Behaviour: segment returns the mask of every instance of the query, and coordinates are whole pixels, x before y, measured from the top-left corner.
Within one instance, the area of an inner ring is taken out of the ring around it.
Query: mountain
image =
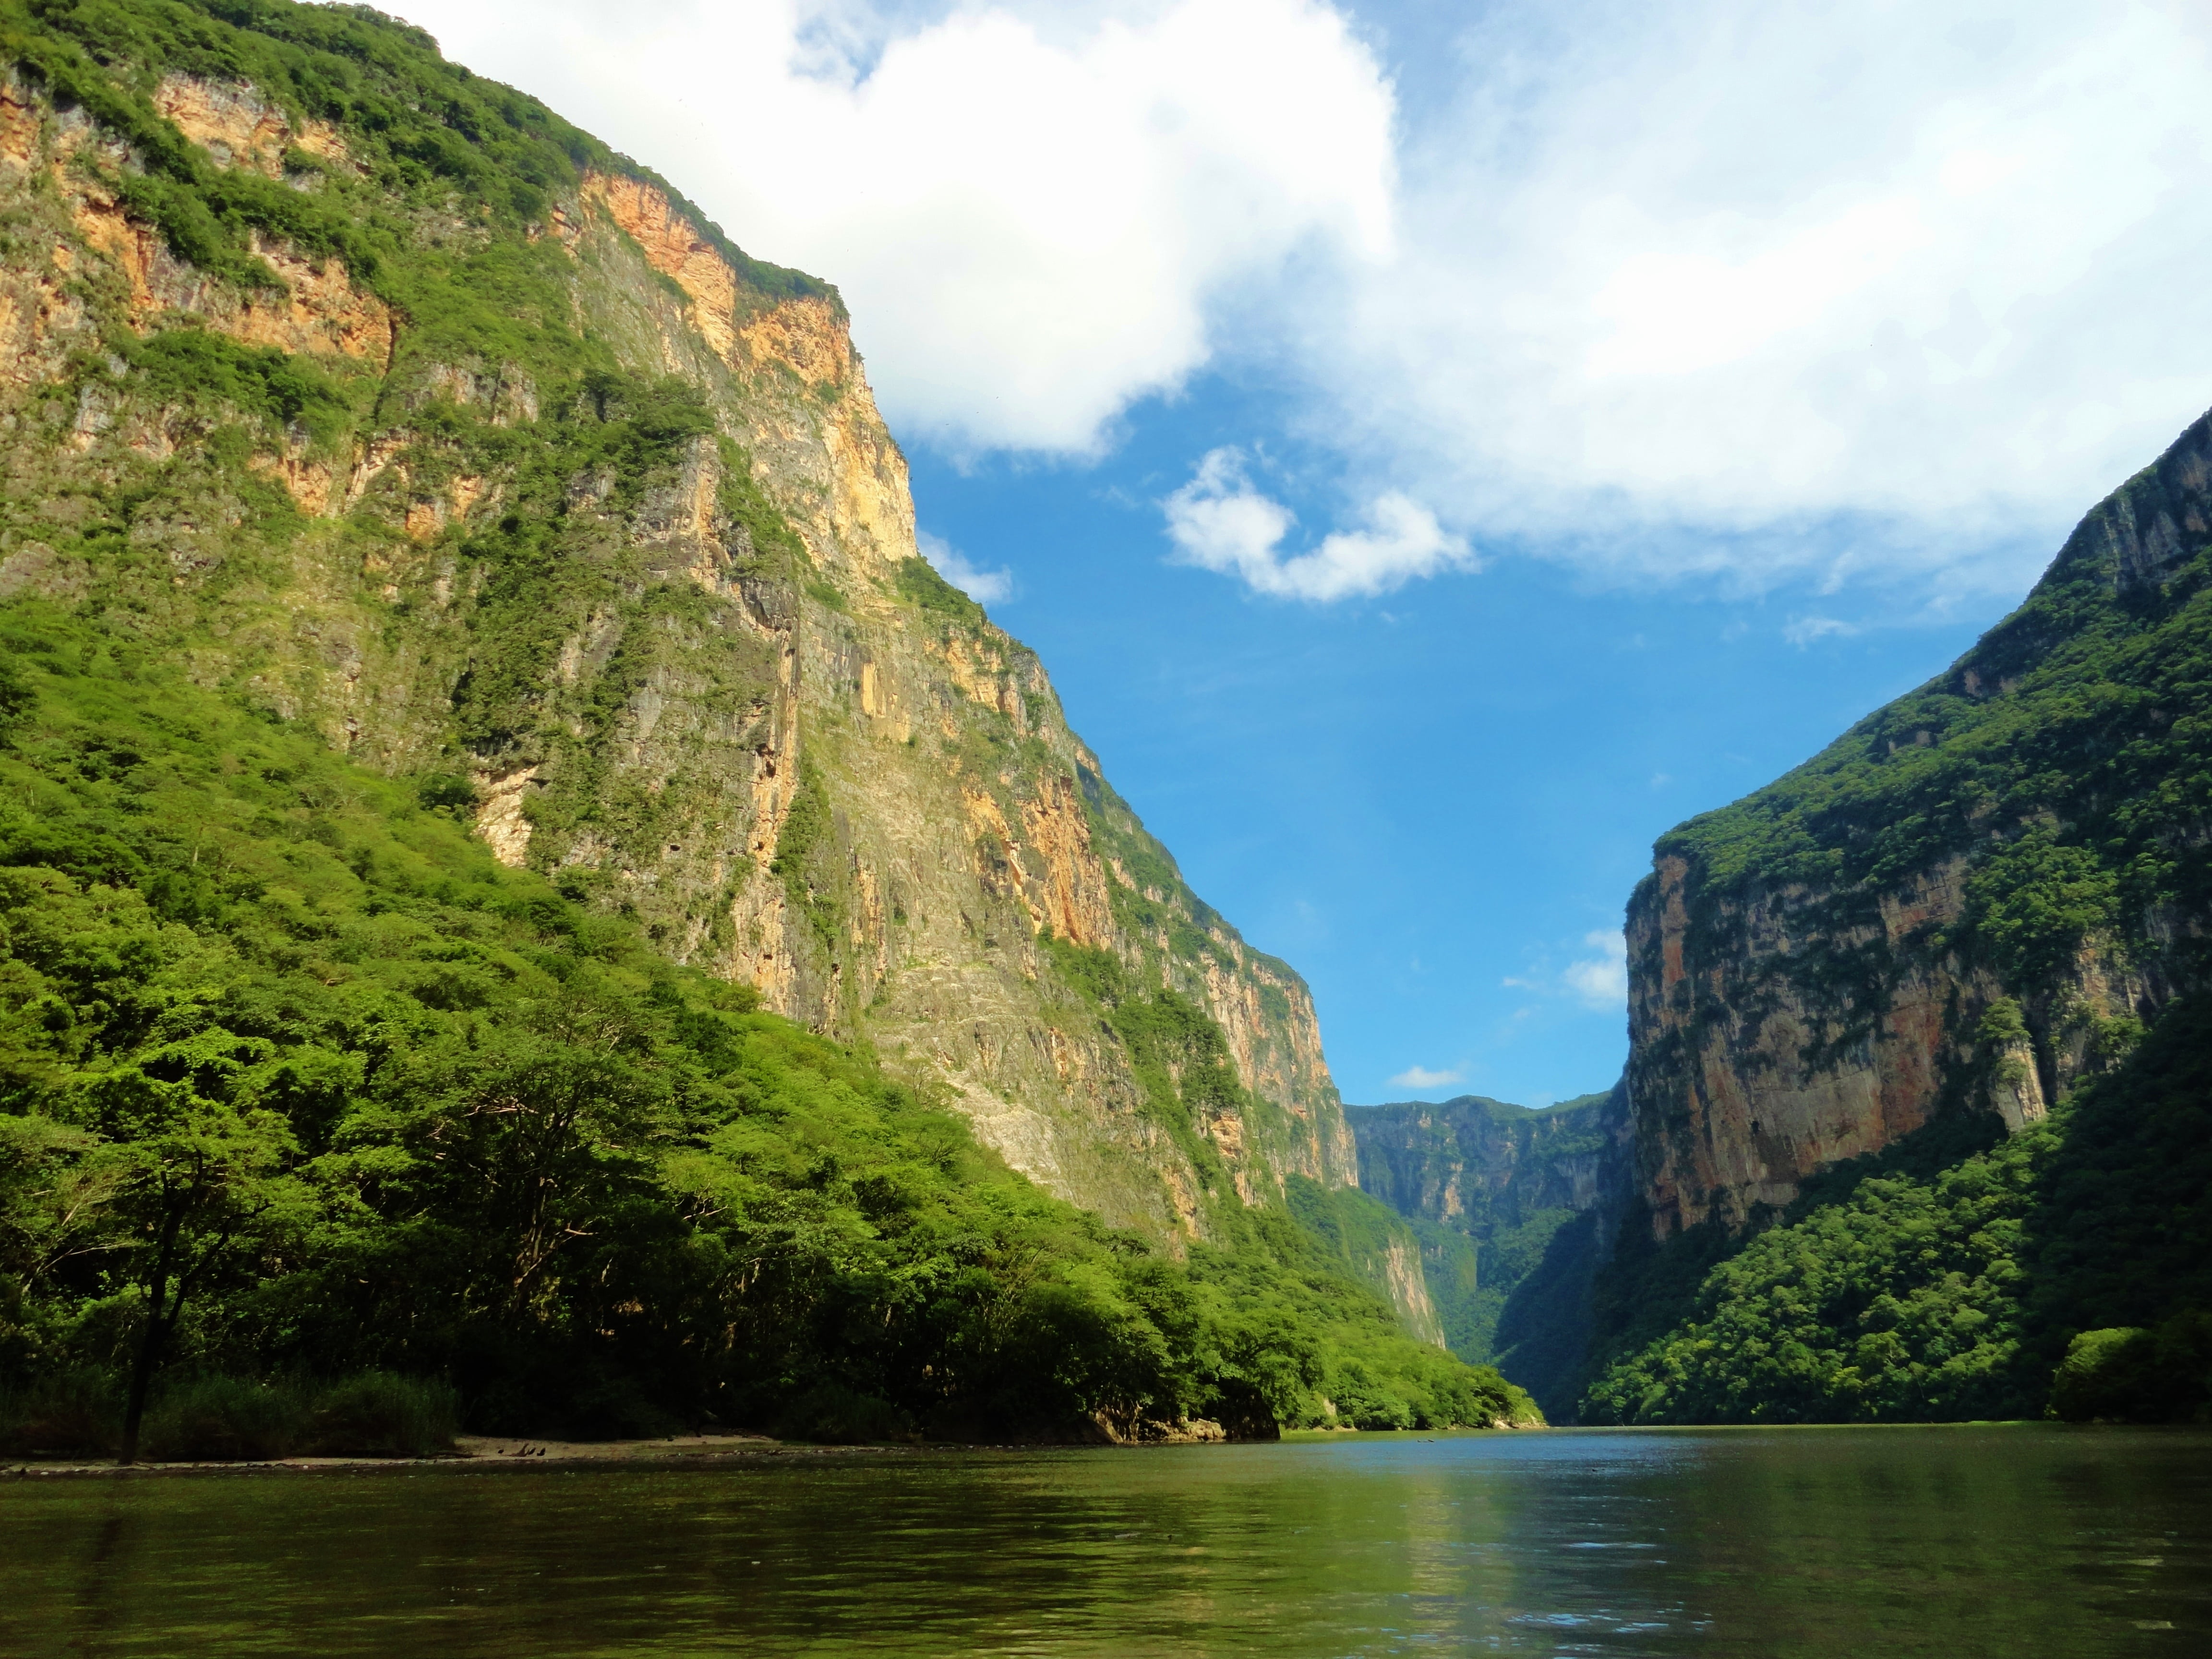
[[[1746,799],[1670,831],[1628,909],[1636,1199],[1601,1311],[1600,1346],[1620,1362],[1597,1403],[1617,1416],[1947,1415],[2042,1408],[2056,1364],[2079,1335],[2194,1318],[2206,1298],[2178,1244],[2206,1226],[2202,1109],[2179,1079],[2201,1073],[2212,858],[2212,416],[2086,516],[2025,602],[1942,676],[1870,715],[1812,761]]]
[[[1304,983],[1197,900],[1067,726],[1041,664],[917,556],[904,460],[880,420],[834,289],[744,256],[668,186],[528,101],[437,60],[427,39],[340,9],[156,5],[41,9],[0,107],[0,193],[25,233],[9,266],[0,371],[19,391],[0,592],[131,618],[205,684],[311,727],[351,759],[387,774],[447,773],[475,789],[478,829],[502,862],[545,873],[590,908],[633,917],[672,959],[760,989],[766,1006],[826,1034],[870,1043],[894,1073],[949,1089],[984,1141],[1054,1192],[1157,1236],[1207,1234],[1209,1194],[1278,1200],[1287,1173],[1343,1185],[1355,1168]]]
[[[2160,459],[2088,513],[2027,601],[1942,676],[1870,715],[1814,760],[1736,805],[1692,820],[1664,836],[1630,904],[1632,1090],[1638,1118],[1640,1191],[1662,1235],[1714,1216],[1732,1226],[1790,1200],[1811,1172],[1881,1149],[1950,1112],[1996,1112],[2012,1127],[2040,1118],[2075,1080],[2103,1066],[2203,968],[2212,872],[2207,843],[2203,579],[2212,426],[2200,419]]]
[[[333,938],[393,902],[375,850],[409,813],[465,824],[506,877],[487,889],[552,918],[528,950],[620,962],[617,1003],[685,987],[638,1029],[684,1053],[683,1007],[788,1023],[851,1057],[853,1085],[949,1110],[984,1160],[1200,1277],[1221,1252],[1369,1278],[1416,1332],[1435,1332],[1417,1251],[1355,1193],[1357,1163],[1304,983],[1198,899],[1068,726],[1042,665],[918,556],[904,459],[880,418],[834,288],[747,256],[671,185],[527,98],[441,60],[428,35],[368,9],[250,0],[0,3],[0,605],[18,622],[19,762],[93,827],[58,850],[26,830],[14,862],[141,894],[155,926],[230,929],[299,886],[269,861],[342,850],[349,877],[319,870],[284,928]],[[234,715],[321,746],[266,760],[313,798],[245,811],[259,785],[175,797],[125,827],[139,782],[234,727]],[[504,1029],[551,994],[501,925],[477,939],[507,988],[495,997],[459,968],[454,982]],[[154,1028],[132,1026],[29,1062],[27,1076],[122,1064]],[[1319,1245],[1296,1216],[1355,1217],[1379,1249]],[[96,669],[137,700],[87,715],[77,679]],[[476,938],[445,899],[422,898],[422,926]],[[349,1026],[343,1066],[377,1074],[376,1045]],[[443,842],[429,882],[485,879]],[[283,1050],[296,1030],[234,1034]],[[1368,1392],[1407,1408],[1388,1375]],[[290,1125],[301,1148],[330,1127]]]
[[[1630,1196],[1633,1146],[1626,1089],[1620,1085],[1610,1091],[1534,1109],[1469,1094],[1439,1103],[1413,1102],[1348,1108],[1364,1191],[1412,1221],[1448,1346],[1469,1363],[1492,1364],[1533,1395],[1552,1420],[1571,1420],[1583,1384],[1594,1276],[1611,1247]]]

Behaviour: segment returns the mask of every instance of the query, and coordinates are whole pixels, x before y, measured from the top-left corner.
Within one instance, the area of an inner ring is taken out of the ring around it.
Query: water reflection
[[[1147,1451],[855,1455],[715,1470],[439,1470],[0,1486],[0,1650],[9,1653],[543,1656],[902,1654],[1363,1656],[1407,1653],[2097,1656],[2201,1652],[2212,1632],[2212,1436],[2002,1428],[1480,1436]]]

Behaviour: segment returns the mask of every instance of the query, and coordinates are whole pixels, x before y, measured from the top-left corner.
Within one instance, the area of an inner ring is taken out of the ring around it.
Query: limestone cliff
[[[370,765],[422,778],[425,803],[469,812],[501,860],[550,873],[574,897],[640,920],[670,957],[757,987],[769,1006],[875,1049],[892,1072],[955,1103],[1008,1164],[1113,1221],[1173,1238],[1207,1235],[1216,1202],[1280,1203],[1288,1176],[1353,1184],[1356,1162],[1304,983],[1200,902],[1069,729],[1042,665],[918,558],[905,461],[878,414],[834,289],[748,258],[662,181],[525,99],[436,61],[425,36],[362,13],[269,6],[246,29],[117,28],[76,47],[26,44],[0,85],[0,427],[8,435],[0,526],[0,600],[88,609],[169,647],[202,684],[231,690]],[[497,115],[462,119],[459,88]]]
[[[1533,1109],[1472,1095],[1436,1103],[1416,1102],[1346,1109],[1358,1151],[1362,1188],[1404,1214],[1445,1223],[1486,1225],[1545,1211],[1588,1212],[1616,1203],[1626,1190],[1631,1144],[1625,1090]]]
[[[1537,1110],[1471,1095],[1437,1103],[1417,1102],[1346,1109],[1358,1150],[1362,1188],[1408,1219],[1422,1245],[1424,1273],[1452,1350],[1472,1363],[1492,1363],[1537,1398],[1551,1421],[1571,1420],[1591,1322],[1593,1279],[1613,1241],[1633,1183],[1633,1137],[1626,1087]]]
[[[1732,1229],[1790,1201],[1812,1172],[1895,1142],[1948,1112],[1995,1112],[2012,1128],[2040,1116],[2078,1077],[2111,1064],[2204,967],[2212,819],[2208,814],[2207,546],[2212,534],[2212,425],[2201,419],[2159,460],[2085,517],[2027,600],[1940,678],[1865,719],[1822,755],[1751,798],[1671,831],[1629,907],[1631,1066],[1639,1190],[1659,1237],[1712,1218]]]

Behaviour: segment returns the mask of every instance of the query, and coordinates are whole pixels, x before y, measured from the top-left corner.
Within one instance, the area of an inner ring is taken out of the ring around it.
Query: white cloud
[[[1595,949],[1598,955],[1571,963],[1561,976],[1565,986],[1587,1006],[1597,1010],[1616,1010],[1625,1006],[1628,992],[1625,936],[1616,931],[1595,931],[1585,935],[1584,945]]]
[[[1420,94],[1401,108],[1361,33],[1386,42],[1393,21],[1309,0],[410,0],[404,9],[473,68],[522,86],[676,179],[750,250],[837,281],[894,427],[953,452],[1097,453],[1130,402],[1224,360],[1261,367],[1303,400],[1299,434],[1340,459],[1371,521],[1287,558],[1266,496],[1231,487],[1188,522],[1184,555],[1300,598],[1366,592],[1463,562],[1436,521],[1575,562],[1600,579],[1707,576],[1739,587],[1913,580],[1931,605],[2019,584],[2072,518],[2212,402],[2212,15],[2194,0],[1683,0],[1659,8],[1609,0],[1466,8],[1466,27],[1404,68]]]
[[[1463,1073],[1456,1069],[1434,1070],[1416,1065],[1389,1079],[1393,1085],[1419,1089],[1429,1089],[1461,1083],[1463,1079]]]
[[[2076,514],[2148,460],[2212,398],[2212,219],[2184,207],[2212,193],[2212,15],[2186,0],[2086,6],[2040,0],[1686,0],[1661,8],[1596,0],[1555,11],[1525,4],[1494,11],[1463,40],[1472,67],[1401,157],[1401,257],[1312,297],[1292,331],[1315,341],[1316,430],[1486,537],[1517,530],[1597,571],[1625,577],[1705,572],[1743,586],[1944,572],[1935,594],[2018,584]]]
[[[823,275],[842,286],[885,411],[899,431],[958,449],[1088,451],[1133,398],[1175,386],[1209,358],[1208,301],[1316,245],[1360,262],[1391,247],[1392,100],[1376,64],[1339,13],[1312,0],[1187,0],[1122,7],[962,7],[942,15],[790,0],[405,0],[404,15],[438,35],[451,57],[526,89],[673,179],[751,253]]]
[[[1015,585],[1012,571],[1004,568],[991,572],[974,566],[960,552],[944,539],[927,532],[917,532],[917,541],[921,556],[947,580],[981,605],[1001,604],[1013,598]]]
[[[1477,562],[1462,538],[1445,532],[1431,511],[1395,490],[1375,496],[1366,509],[1367,529],[1330,533],[1312,550],[1285,558],[1280,546],[1297,520],[1289,508],[1258,492],[1249,480],[1242,452],[1225,447],[1204,455],[1191,480],[1162,502],[1170,538],[1183,562],[1237,576],[1261,594],[1326,602],[1353,595],[1373,596],[1447,568],[1473,568]]]
[[[1858,625],[1830,617],[1811,615],[1794,618],[1783,628],[1783,636],[1790,643],[1802,648],[1820,639],[1832,636],[1848,637],[1862,631]]]

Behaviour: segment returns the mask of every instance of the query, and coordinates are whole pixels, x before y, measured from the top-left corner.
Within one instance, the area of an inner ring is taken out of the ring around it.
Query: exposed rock
[[[1735,1229],[1790,1202],[1812,1173],[1893,1144],[1948,1112],[1996,1112],[2012,1130],[2042,1117],[2077,1078],[2103,1064],[2139,1018],[2154,1018],[2198,963],[2208,923],[2194,876],[2207,838],[2201,805],[2162,786],[2160,769],[2196,752],[2182,732],[2191,672],[2162,665],[2152,632],[2187,594],[2166,591],[2212,538],[2212,416],[2081,521],[2029,600],[1942,676],[1874,716],[1770,790],[1669,833],[1629,907],[1631,1068],[1640,1192],[1660,1238],[1714,1217]],[[2073,903],[2087,919],[2030,963],[1985,927],[1976,891],[2018,849],[2048,845],[2074,873],[2049,889],[2031,932]],[[1802,804],[1850,769],[1868,780],[1849,809]],[[2118,788],[2141,794],[2126,821],[2084,833],[2069,817],[2109,815]],[[1905,869],[1863,850],[1910,831],[1919,852]],[[2130,771],[2084,793],[2075,782],[2118,756]],[[2082,711],[2109,710],[2107,730]]]
[[[501,863],[515,868],[524,866],[533,826],[524,811],[529,793],[538,780],[538,767],[530,766],[504,775],[480,772],[476,778],[480,803],[475,819],[477,830]]]
[[[154,106],[189,139],[206,149],[218,166],[245,165],[273,178],[283,176],[285,150],[294,147],[330,162],[346,163],[350,159],[335,128],[311,119],[295,123],[250,83],[222,82],[175,72],[163,77],[154,91]]]
[[[1176,1241],[1206,1233],[1216,1199],[1279,1202],[1289,1175],[1350,1184],[1357,1167],[1304,985],[1199,902],[1069,729],[1042,665],[977,611],[932,609],[911,586],[919,563],[905,462],[881,421],[835,293],[805,278],[773,281],[649,182],[599,171],[547,205],[541,226],[567,251],[565,307],[526,325],[587,335],[647,385],[676,375],[703,397],[713,425],[648,477],[597,459],[558,479],[542,509],[525,501],[530,463],[576,392],[523,362],[410,342],[403,319],[343,265],[255,234],[242,243],[280,285],[243,286],[193,267],[128,209],[120,181],[136,163],[118,139],[15,81],[0,85],[0,204],[34,228],[0,264],[0,418],[29,422],[56,381],[68,401],[4,461],[24,519],[0,552],[0,584],[61,597],[100,591],[192,636],[196,674],[234,683],[365,763],[399,771],[467,769],[478,786],[477,829],[501,861],[541,869],[593,902],[634,915],[670,956],[757,987],[767,1006],[838,1036],[869,1042],[893,1071],[964,1114],[998,1155],[1113,1221]],[[244,417],[251,471],[288,492],[299,516],[250,514],[158,465],[199,456],[214,412],[153,410],[127,365],[87,374],[82,350],[107,329],[152,335],[185,323],[308,358],[361,392],[350,426],[318,437]],[[1192,1112],[1223,1173],[1202,1171],[1060,954],[1103,951],[1143,986],[1173,989],[1218,1021],[1250,1103]],[[471,540],[522,507],[547,514],[546,569],[590,576],[544,586],[544,653],[529,658],[497,727],[460,737],[493,574]],[[347,144],[244,84],[171,76],[157,106],[220,166],[276,176],[291,149],[352,166]],[[158,596],[120,566],[90,570],[64,533],[90,477],[145,491],[136,544],[159,559]],[[491,233],[459,210],[394,200],[390,211],[425,244],[474,249]],[[1415,1304],[1419,1261],[1406,1261],[1402,1301]]]

